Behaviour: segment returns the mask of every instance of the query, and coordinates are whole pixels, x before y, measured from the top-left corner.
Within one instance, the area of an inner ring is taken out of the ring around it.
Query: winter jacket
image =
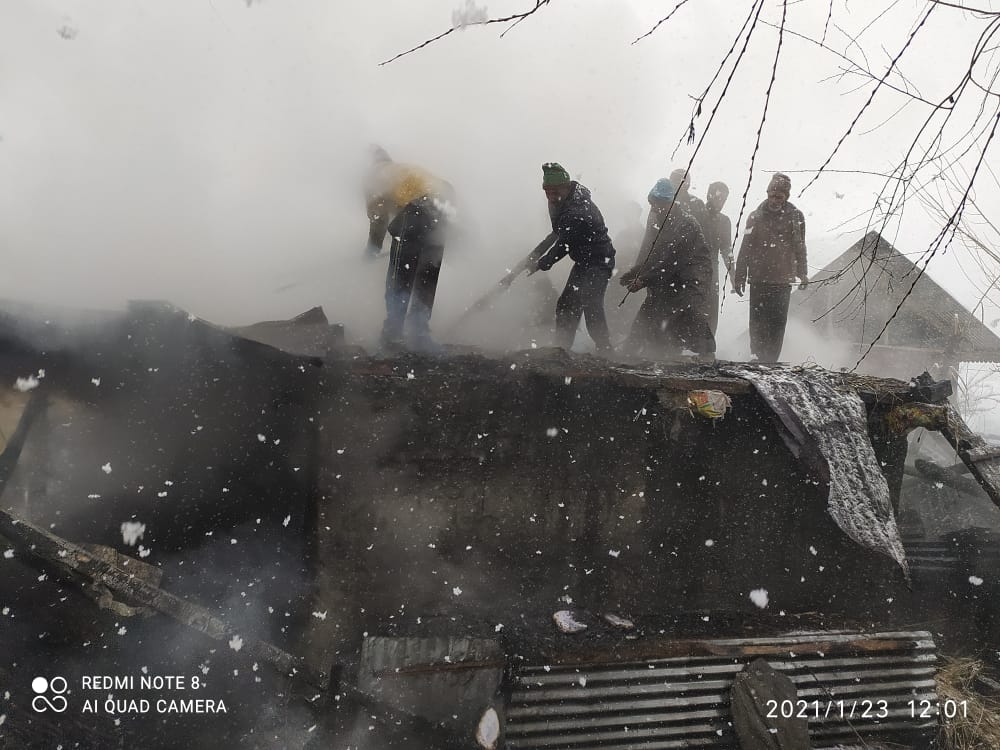
[[[702,200],[686,191],[685,194],[676,196],[676,203],[681,205],[698,223],[706,237],[708,233],[707,224],[708,214],[706,205]]]
[[[713,251],[713,261],[716,254],[728,263],[732,261],[731,249],[732,237],[731,219],[721,212],[706,211],[706,218],[702,225],[708,244]]]
[[[807,259],[805,239],[805,221],[802,212],[789,202],[785,203],[780,211],[771,211],[765,201],[749,215],[736,266],[735,281],[737,285],[746,283],[789,284],[794,283],[796,277],[805,278],[807,274]]]
[[[635,266],[625,276],[635,278],[645,286],[664,286],[680,282],[697,281],[706,285],[711,279],[712,252],[697,221],[679,203],[675,203],[666,219],[666,223],[660,231],[667,210],[651,208],[647,224],[646,234]]]
[[[382,246],[388,225],[392,219],[401,213],[402,209],[412,202],[424,199],[431,201],[446,201],[451,199],[453,192],[451,185],[419,167],[390,161],[378,163],[369,176],[366,186],[367,213],[370,223],[369,244],[377,248]]]
[[[592,200],[589,189],[574,181],[572,192],[563,200],[555,204],[550,204],[550,217],[553,231],[535,249],[529,257],[540,270],[548,270],[567,253],[574,262],[584,267],[601,267],[610,271],[614,268],[615,249],[610,239],[602,214]]]

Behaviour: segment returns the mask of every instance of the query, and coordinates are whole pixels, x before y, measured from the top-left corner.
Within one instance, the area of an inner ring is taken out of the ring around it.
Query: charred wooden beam
[[[917,402],[894,405],[882,414],[886,427],[892,434],[905,435],[917,428],[923,428],[934,431],[939,431],[947,427],[948,421],[948,406]]]
[[[1000,508],[1000,446],[989,445],[982,437],[971,430],[954,408],[948,406],[948,417],[947,424],[941,432],[957,451],[959,457],[968,468],[973,477],[983,488],[994,503]]]
[[[826,657],[860,657],[866,655],[904,651],[921,648],[930,636],[924,632],[912,633],[886,633],[869,636],[830,634],[803,634],[795,637],[700,640],[676,640],[668,638],[653,638],[617,643],[609,650],[583,647],[560,648],[558,652],[539,655],[552,665],[567,666],[588,666],[611,665],[624,662],[665,659],[702,657],[743,658],[755,657],[788,658],[790,654],[822,653]]]
[[[226,642],[238,636],[242,643],[239,653],[249,659],[265,662],[287,675],[295,675],[317,686],[322,682],[320,677],[311,673],[301,660],[269,643],[241,633],[235,628],[200,605],[194,604],[149,583],[140,574],[103,559],[92,552],[31,523],[17,518],[8,512],[0,509],[0,534],[12,543],[21,556],[36,563],[56,577],[87,589],[104,587],[117,599],[130,606],[147,607],[207,636],[212,640]]]
[[[13,473],[24,447],[28,434],[38,417],[44,413],[48,404],[48,400],[45,394],[36,390],[31,395],[22,413],[15,429],[8,440],[4,449],[0,456],[0,495],[2,495],[3,489]]]

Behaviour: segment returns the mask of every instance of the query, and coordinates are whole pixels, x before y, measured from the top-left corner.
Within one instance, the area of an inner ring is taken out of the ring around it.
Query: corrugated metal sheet
[[[931,633],[920,631],[863,635],[855,633],[811,633],[772,638],[719,640],[710,642],[731,653],[732,647],[747,646],[747,656],[683,656],[627,664],[535,665],[517,670],[507,710],[506,738],[508,748],[600,748],[604,750],[646,750],[676,748],[739,748],[729,715],[729,696],[734,676],[752,659],[755,647],[779,648],[782,655],[768,656],[768,662],[795,682],[800,700],[806,701],[811,739],[816,746],[879,738],[908,736],[934,731],[936,720],[913,718],[909,701],[936,700],[934,676],[936,655]],[[885,717],[862,716],[866,701],[885,701]],[[824,656],[823,643],[838,656]]]
[[[941,540],[928,540],[908,538],[904,537],[904,545],[913,576],[919,580],[923,578],[932,579],[940,581],[949,581],[951,577],[957,570],[960,560],[957,548],[953,542]]]

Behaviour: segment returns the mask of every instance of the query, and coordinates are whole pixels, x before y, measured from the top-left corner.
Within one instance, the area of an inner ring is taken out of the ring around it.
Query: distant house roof
[[[919,269],[910,259],[873,231],[857,242],[814,276],[812,288],[793,309],[793,315],[842,340],[866,345],[874,339],[902,302],[898,312],[878,344],[956,353],[961,360],[1000,360],[1000,338],[925,273],[917,278]]]

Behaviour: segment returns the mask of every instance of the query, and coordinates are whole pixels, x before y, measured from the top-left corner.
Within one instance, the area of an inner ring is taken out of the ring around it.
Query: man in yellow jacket
[[[454,210],[451,203],[453,191],[449,184],[418,167],[394,162],[382,148],[374,147],[372,154],[373,160],[366,187],[367,212],[370,224],[367,257],[375,257],[380,253],[387,231],[392,239],[385,291],[386,317],[380,341],[386,349],[398,348],[403,344],[404,324],[408,318],[411,344],[418,349],[433,349],[429,326],[442,260],[449,216]]]

